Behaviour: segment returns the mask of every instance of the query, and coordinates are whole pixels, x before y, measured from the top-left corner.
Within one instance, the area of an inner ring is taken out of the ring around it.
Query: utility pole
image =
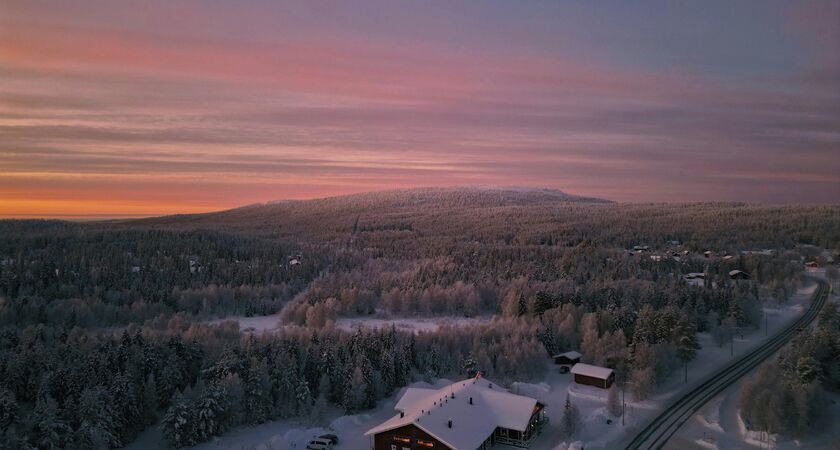
[[[731,352],[731,356],[734,357],[734,333],[733,328],[730,328],[730,334]]]
[[[621,413],[622,419],[622,427],[624,427],[625,423],[625,416],[626,408],[625,397],[625,393],[626,383],[622,383],[622,415]]]
[[[764,313],[765,321],[765,337],[767,337],[769,332],[769,321],[766,309],[763,309]]]

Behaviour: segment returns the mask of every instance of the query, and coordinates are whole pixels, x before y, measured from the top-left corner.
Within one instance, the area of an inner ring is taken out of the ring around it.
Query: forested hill
[[[342,242],[352,235],[355,241],[386,238],[391,243],[405,239],[442,238],[444,242],[469,241],[485,244],[573,246],[588,239],[596,239],[603,245],[626,247],[641,243],[654,244],[676,239],[696,250],[758,248],[789,248],[799,244],[811,244],[829,248],[840,248],[840,205],[789,205],[781,206],[734,203],[622,204],[600,199],[575,196],[551,189],[507,188],[427,188],[423,189],[385,191],[302,201],[286,201],[248,206],[215,213],[170,216],[129,221],[108,226],[128,228],[153,228],[187,230],[219,230],[311,242]]]
[[[451,187],[447,188],[425,188],[405,190],[392,190],[306,200],[287,200],[246,206],[225,211],[202,214],[166,216],[126,222],[128,226],[170,227],[183,229],[196,228],[216,228],[285,236],[302,234],[320,237],[330,236],[334,233],[359,231],[359,226],[404,229],[411,220],[426,220],[436,221],[441,217],[447,217],[454,213],[469,216],[476,210],[486,210],[496,212],[547,209],[563,207],[575,204],[598,205],[612,203],[604,199],[576,196],[553,189],[503,187]],[[460,220],[461,216],[456,216],[446,221]]]

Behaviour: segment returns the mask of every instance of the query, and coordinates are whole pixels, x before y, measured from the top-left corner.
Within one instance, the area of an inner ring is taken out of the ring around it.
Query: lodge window
[[[405,443],[409,443],[411,442],[410,438],[402,436],[394,436],[393,439],[395,441]]]
[[[426,441],[418,439],[417,441],[416,441],[418,445],[429,448],[433,448],[434,447],[434,443],[429,441]]]
[[[398,448],[396,444],[392,444],[391,446],[391,450],[398,450]]]

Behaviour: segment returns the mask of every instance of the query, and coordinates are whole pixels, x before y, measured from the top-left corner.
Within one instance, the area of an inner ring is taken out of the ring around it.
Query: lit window
[[[429,441],[426,441],[418,439],[417,442],[418,445],[429,448],[433,448],[434,447],[434,443]]]
[[[406,443],[410,443],[411,440],[409,438],[401,436],[395,436],[394,435],[393,440],[400,442]]]

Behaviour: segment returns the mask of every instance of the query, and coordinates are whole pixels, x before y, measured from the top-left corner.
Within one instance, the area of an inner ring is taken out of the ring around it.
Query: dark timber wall
[[[405,449],[412,450],[452,450],[451,448],[441,443],[430,435],[413,424],[409,424],[402,427],[380,433],[374,436],[374,450],[393,450],[392,445],[396,445],[396,450],[401,450]],[[432,443],[432,446],[422,445],[420,442]],[[410,442],[403,442],[407,439]]]
[[[612,384],[614,380],[614,373],[611,373],[609,377],[605,380],[600,378],[592,377],[580,374],[574,374],[574,381],[579,384],[589,385],[605,389],[608,389]]]

